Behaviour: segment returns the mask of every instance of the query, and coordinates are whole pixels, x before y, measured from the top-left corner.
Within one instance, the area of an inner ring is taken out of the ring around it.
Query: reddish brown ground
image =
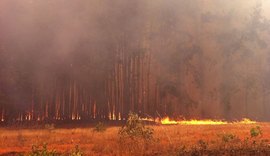
[[[26,153],[31,151],[32,145],[41,145],[47,142],[49,150],[54,149],[62,153],[69,153],[77,144],[85,155],[177,155],[185,145],[188,151],[194,148],[200,149],[201,147],[200,142],[206,143],[208,151],[234,147],[241,148],[248,145],[244,145],[244,140],[248,137],[250,138],[250,129],[259,125],[263,132],[262,136],[255,138],[257,139],[249,139],[248,144],[252,144],[255,140],[256,144],[256,148],[260,148],[260,141],[263,140],[264,144],[263,146],[270,149],[270,123],[259,123],[261,124],[242,125],[244,124],[222,125],[206,125],[200,126],[196,125],[181,125],[151,126],[154,130],[154,140],[146,143],[142,140],[135,140],[135,143],[131,140],[127,140],[123,142],[120,141],[118,133],[119,127],[110,127],[104,132],[93,132],[93,128],[54,129],[53,130],[41,129],[12,129],[0,128],[0,155],[3,154],[12,152],[21,153]],[[234,139],[234,141],[227,143],[221,140],[224,134],[234,134],[238,139]]]

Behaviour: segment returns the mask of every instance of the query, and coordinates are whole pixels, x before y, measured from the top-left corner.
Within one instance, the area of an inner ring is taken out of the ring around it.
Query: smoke
[[[16,117],[20,114],[27,114],[32,108],[39,112],[44,111],[48,104],[52,114],[61,110],[63,116],[70,113],[79,114],[87,113],[86,108],[96,113],[106,117],[109,113],[124,114],[129,110],[154,115],[156,111],[165,116],[192,118],[215,118],[236,119],[247,117],[259,120],[270,120],[269,93],[270,87],[268,82],[270,57],[268,44],[270,39],[269,1],[239,0],[232,2],[219,0],[211,2],[198,0],[192,1],[179,0],[133,1],[118,0],[114,1],[84,0],[76,1],[54,0],[1,0],[0,8],[0,110],[6,110],[6,116],[12,116]]]

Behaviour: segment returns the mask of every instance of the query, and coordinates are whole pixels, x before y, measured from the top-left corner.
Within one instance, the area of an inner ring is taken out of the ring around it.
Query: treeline
[[[0,121],[48,120],[90,120],[94,119],[113,120],[124,120],[130,111],[136,112],[143,117],[161,117],[168,116],[176,118],[211,118],[231,120],[246,117],[259,120],[269,120],[270,67],[270,55],[269,51],[270,31],[269,14],[264,12],[267,1],[249,1],[239,0],[235,2],[221,1],[207,2],[199,0],[191,1],[179,0],[159,1],[128,1],[118,0],[113,2],[105,1],[88,1],[68,2],[61,0],[56,2],[19,0],[11,1],[5,0],[0,2],[0,67]]]

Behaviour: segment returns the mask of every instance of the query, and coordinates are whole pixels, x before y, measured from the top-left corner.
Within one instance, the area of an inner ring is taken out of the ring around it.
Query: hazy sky
[[[236,0],[232,1],[216,0],[146,0],[130,1],[118,0],[114,1],[86,0],[71,1],[63,0],[0,0],[0,53],[1,57],[0,82],[0,97],[1,105],[12,103],[14,108],[24,108],[23,113],[29,111],[31,101],[35,101],[37,112],[43,109],[45,101],[51,100],[52,105],[58,105],[52,99],[58,99],[61,91],[63,95],[61,106],[66,104],[63,99],[74,98],[75,95],[63,98],[68,89],[78,85],[78,95],[89,96],[100,106],[100,112],[105,112],[105,105],[112,104],[111,109],[129,100],[122,96],[127,92],[135,100],[121,107],[128,109],[130,104],[140,107],[148,104],[153,108],[158,109],[165,115],[212,118],[239,118],[247,116],[252,118],[269,119],[270,115],[265,112],[270,109],[266,103],[270,101],[267,84],[267,79],[270,73],[267,68],[270,62],[268,42],[270,43],[269,36],[270,0],[261,0],[262,8],[256,5],[261,1],[255,0]],[[108,89],[114,90],[120,97],[108,97]],[[116,81],[120,81],[110,88],[106,85]],[[113,98],[119,98],[119,101],[111,103]],[[150,76],[146,77],[149,66]],[[150,89],[146,89],[148,80]],[[145,96],[149,93],[148,101]],[[75,101],[76,105],[82,101]],[[80,111],[78,107],[75,111]]]

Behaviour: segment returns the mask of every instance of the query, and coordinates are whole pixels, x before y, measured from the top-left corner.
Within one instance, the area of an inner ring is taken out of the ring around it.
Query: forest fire
[[[159,122],[163,125],[172,125],[176,124],[185,125],[219,125],[236,124],[254,124],[258,122],[254,121],[253,121],[249,119],[245,118],[240,121],[231,122],[219,120],[213,120],[209,119],[205,120],[198,120],[194,119],[190,120],[180,120],[180,121],[169,119],[171,118],[168,117],[164,118]]]
[[[48,155],[105,156],[132,155],[270,155],[270,23],[270,0],[208,0],[139,0],[135,1],[121,0],[110,1],[90,0],[0,0],[0,156],[21,155],[32,155],[39,156]]]

